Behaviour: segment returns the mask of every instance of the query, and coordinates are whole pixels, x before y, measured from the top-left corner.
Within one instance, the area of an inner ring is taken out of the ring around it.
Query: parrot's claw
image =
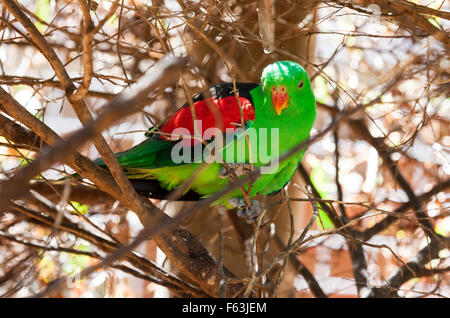
[[[228,200],[229,204],[231,205],[237,209],[237,215],[240,217],[245,219],[248,224],[254,223],[257,219],[261,212],[261,208],[260,203],[258,200],[251,200],[251,206],[249,209],[247,206],[244,199],[242,198],[233,198]]]
[[[245,200],[242,198],[232,198],[228,200],[229,204],[234,208],[241,209],[245,208],[246,206]]]
[[[222,179],[223,178],[229,177],[231,174],[230,170],[238,177],[249,174],[252,170],[252,166],[251,164],[241,163],[228,163],[226,164],[228,168],[228,169],[224,166],[220,168],[219,175]]]

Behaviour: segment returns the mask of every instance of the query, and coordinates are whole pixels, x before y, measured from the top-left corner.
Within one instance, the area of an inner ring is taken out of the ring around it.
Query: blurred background
[[[366,297],[370,296],[407,297],[450,297],[449,240],[450,111],[449,2],[444,0],[416,1],[361,0],[325,1],[153,0],[99,0],[89,1],[91,21],[96,28],[92,40],[93,75],[85,100],[94,116],[118,93],[152,70],[156,62],[168,53],[189,57],[190,66],[177,86],[168,88],[156,100],[103,133],[113,152],[125,150],[145,139],[144,132],[185,103],[187,94],[195,94],[211,84],[231,81],[258,82],[265,66],[277,60],[293,60],[306,67],[312,81],[318,112],[312,136],[333,125],[326,135],[310,144],[298,173],[279,195],[259,199],[269,209],[255,239],[255,225],[247,225],[231,211],[204,207],[182,225],[199,239],[213,256],[245,283],[255,270],[268,264],[300,235],[315,211],[319,214],[306,236],[318,236],[305,241],[287,257],[273,263],[271,269],[257,284],[255,291],[257,297]],[[23,297],[37,294],[59,277],[68,277],[66,286],[53,297],[180,297],[163,279],[156,280],[124,261],[95,272],[87,278],[77,279],[77,272],[99,262],[105,252],[95,241],[72,232],[45,226],[16,211],[0,213],[0,297]],[[52,67],[30,40],[28,32],[3,5],[0,20],[0,86],[32,114],[64,138],[82,127]],[[50,188],[37,181],[32,193],[17,200],[21,205],[39,211],[37,200],[44,200],[90,234],[127,244],[143,228],[136,215],[85,182],[72,186],[70,203],[61,201]],[[18,4],[57,54],[76,86],[83,80],[83,16],[79,1],[53,0],[23,0]],[[20,144],[0,132],[0,179],[6,180],[40,151]],[[149,240],[139,246],[136,251],[163,271],[186,280],[153,241]],[[42,173],[40,180],[54,180],[74,172],[68,166],[57,165]],[[193,203],[168,203],[152,200],[172,217]],[[98,157],[97,149],[90,144],[79,151],[93,160]],[[341,117],[358,107],[363,108],[350,116]],[[336,230],[346,223],[347,231]],[[252,253],[258,264],[251,264]]]

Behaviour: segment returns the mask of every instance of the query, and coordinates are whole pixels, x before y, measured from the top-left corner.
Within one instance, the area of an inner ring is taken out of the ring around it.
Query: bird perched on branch
[[[281,157],[308,139],[316,116],[315,100],[308,74],[299,64],[289,61],[280,61],[269,65],[262,71],[261,84],[253,83],[225,83],[211,86],[208,90],[194,97],[191,104],[187,103],[159,125],[150,129],[146,134],[147,139],[129,150],[115,154],[136,191],[150,198],[194,201],[211,196],[225,189],[233,180],[255,171],[259,172],[258,176],[228,192],[213,204],[219,204],[228,209],[237,208],[239,215],[253,221],[261,211],[258,200],[251,199],[257,194],[268,195],[278,192],[288,183],[294,174],[304,154],[306,146],[280,161]],[[102,159],[96,159],[96,164],[106,167]]]

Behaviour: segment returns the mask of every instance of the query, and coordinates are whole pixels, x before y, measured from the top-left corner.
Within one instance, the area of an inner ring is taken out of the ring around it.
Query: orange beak
[[[288,107],[289,98],[287,94],[286,89],[283,85],[279,87],[273,87],[272,90],[272,99],[275,110],[278,115],[280,115],[282,111],[283,110]]]

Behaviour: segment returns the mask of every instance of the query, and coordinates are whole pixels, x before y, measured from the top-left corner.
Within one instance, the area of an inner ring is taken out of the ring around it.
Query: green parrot
[[[208,90],[193,97],[192,105],[186,104],[156,127],[151,128],[146,134],[147,139],[129,150],[115,154],[118,160],[137,192],[151,198],[164,199],[181,186],[183,192],[175,199],[189,201],[200,200],[221,191],[234,179],[238,178],[254,169],[260,169],[261,173],[257,179],[243,185],[247,198],[251,198],[258,194],[269,195],[279,192],[292,178],[305,152],[306,147],[279,163],[279,158],[296,146],[308,139],[316,116],[316,103],[307,72],[297,63],[290,61],[279,61],[264,67],[261,78],[261,84],[253,83],[224,83],[211,86]],[[245,199],[242,189],[237,188],[215,202],[229,209],[238,207],[238,214],[250,220],[254,220],[260,211],[259,201],[252,199],[250,207]],[[95,163],[106,168],[104,162],[98,158]]]

